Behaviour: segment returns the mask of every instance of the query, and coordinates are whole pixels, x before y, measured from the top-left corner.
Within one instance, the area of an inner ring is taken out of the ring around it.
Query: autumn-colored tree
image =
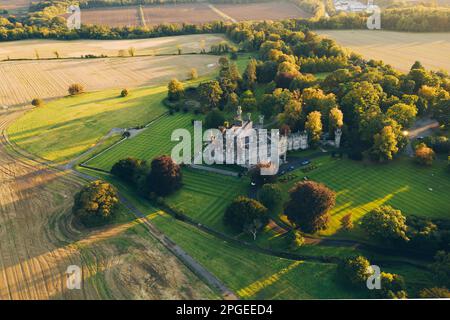
[[[173,101],[177,101],[183,98],[184,96],[184,87],[183,83],[182,83],[176,79],[173,79],[169,82],[168,87],[168,96],[169,100]]]
[[[374,136],[374,144],[372,148],[371,153],[374,159],[381,162],[387,160],[392,160],[394,156],[398,151],[397,143],[397,139],[392,127],[390,126],[385,126],[379,133]]]
[[[340,220],[342,228],[345,230],[350,230],[354,228],[352,217],[352,213],[347,213],[349,214],[344,215]]]
[[[424,143],[420,143],[420,144],[416,146],[415,153],[415,158],[416,162],[420,164],[420,165],[431,166],[435,157],[435,152]]]
[[[122,90],[120,95],[122,96],[120,97],[127,97],[129,94],[129,90],[128,89],[124,89]]]
[[[322,132],[322,127],[321,114],[319,111],[315,111],[308,114],[305,125],[305,129],[308,133],[310,142],[314,144],[315,144],[319,142]]]
[[[256,65],[257,67],[256,61],[255,59],[251,59],[248,64],[246,69],[243,75],[243,83],[246,89],[250,90],[254,90],[257,80]]]
[[[362,287],[366,282],[367,278],[372,274],[370,267],[370,263],[367,258],[362,256],[358,256],[353,258],[349,258],[340,264],[340,268],[344,277],[348,279],[350,283],[356,286]]]
[[[409,241],[407,234],[407,230],[406,217],[403,216],[402,212],[391,207],[391,206],[386,205],[374,209],[365,215],[361,220],[361,226],[369,236],[388,242]]]
[[[293,249],[294,250],[300,247],[305,243],[305,239],[301,233],[300,231],[294,229],[290,231],[287,238],[288,238],[289,244],[292,250]]]
[[[42,99],[36,98],[32,100],[31,103],[33,106],[38,107],[42,107],[44,105],[44,101]]]
[[[215,108],[219,106],[219,103],[222,97],[223,91],[218,81],[211,81],[203,83],[198,87],[198,89],[200,99],[204,105],[211,109]]]
[[[341,110],[339,108],[335,107],[331,109],[329,115],[329,131],[331,135],[333,135],[336,129],[341,128],[343,125],[343,114]]]
[[[302,106],[299,100],[291,99],[285,104],[283,112],[278,115],[278,121],[284,125],[286,125],[293,130],[297,130],[300,128],[302,121]]]
[[[83,93],[84,91],[84,86],[82,84],[76,83],[71,85],[70,84],[68,91],[71,96],[77,95]]]
[[[313,181],[299,182],[289,191],[290,196],[285,208],[284,212],[291,222],[295,223],[302,231],[310,233],[325,229],[327,227],[329,219],[329,211],[335,204],[335,192],[331,190],[324,185]]]
[[[196,68],[191,68],[188,74],[188,79],[190,80],[194,80],[198,78],[198,72]]]
[[[86,226],[96,226],[104,224],[111,220],[117,207],[119,201],[117,192],[113,186],[106,182],[98,180],[90,183],[82,188],[83,189],[74,196],[74,204],[72,210],[73,213],[77,219]]]
[[[411,126],[413,123],[417,114],[417,108],[413,105],[406,104],[402,103],[398,103],[390,107],[387,111],[386,115],[391,118],[397,121],[401,126],[405,128]]]
[[[450,292],[447,288],[433,287],[431,288],[426,288],[421,290],[419,294],[419,297],[423,299],[439,299],[444,298],[449,299],[450,297]]]

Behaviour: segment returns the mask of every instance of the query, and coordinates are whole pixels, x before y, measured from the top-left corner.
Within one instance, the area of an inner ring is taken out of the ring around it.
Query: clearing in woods
[[[188,299],[213,298],[218,297],[172,255],[153,238],[139,236],[147,232],[141,221],[135,219],[123,206],[117,215],[113,225],[93,230],[80,230],[72,221],[70,211],[73,194],[81,187],[81,181],[70,176],[66,173],[53,171],[33,161],[28,160],[11,151],[2,134],[0,144],[0,210],[0,300],[11,299]],[[68,290],[66,286],[66,271],[69,265],[77,265],[82,267],[83,283],[82,290]],[[0,113],[0,131],[4,132],[5,127],[19,116],[21,112]]]
[[[368,59],[382,60],[386,63],[403,72],[408,72],[413,63],[418,60],[428,69],[436,70],[443,69],[450,72],[450,33],[417,33],[367,30],[316,30],[317,33],[333,39],[342,46],[346,47]]]

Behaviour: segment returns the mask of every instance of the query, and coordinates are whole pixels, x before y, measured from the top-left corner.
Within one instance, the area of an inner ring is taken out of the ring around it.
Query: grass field
[[[162,231],[233,290],[243,299],[302,299],[325,298],[369,298],[369,292],[365,290],[356,290],[343,285],[337,272],[336,264],[296,261],[274,257],[260,253],[222,241],[191,226],[177,220],[153,207],[145,200],[138,196],[122,183],[110,176],[87,169],[79,168],[79,170],[112,182],[138,208],[143,212],[147,213],[150,220]],[[430,274],[411,267],[390,266],[383,270],[399,273],[406,276],[406,285],[411,296],[416,296],[419,287],[428,286],[430,282]],[[149,237],[148,233],[140,232],[141,237]],[[329,248],[334,251],[340,250],[337,248]],[[326,249],[323,253],[331,251]]]
[[[435,70],[444,69],[450,71],[450,39],[450,33],[416,33],[366,30],[316,30],[317,33],[331,38],[335,40],[340,44],[362,55],[368,59],[382,60],[386,63],[391,65],[401,71],[407,72],[415,61],[418,60],[427,68]]]
[[[246,195],[250,182],[247,178],[240,178],[227,176],[191,169],[185,169],[183,172],[183,187],[181,191],[167,198],[167,202],[194,219],[217,230],[230,232],[223,224],[223,215],[226,208],[233,199],[240,195]]]
[[[160,119],[136,136],[121,143],[112,149],[101,154],[85,163],[86,165],[100,169],[109,171],[116,162],[127,157],[132,157],[140,159],[151,160],[157,156],[165,154],[170,154],[172,149],[178,142],[171,142],[171,135],[173,130],[180,128],[189,128],[193,129],[192,119],[198,118],[191,114],[177,113],[174,115],[167,115]]]
[[[166,87],[148,88],[134,89],[127,98],[120,98],[118,90],[111,90],[84,94],[76,97],[68,97],[49,103],[44,108],[32,110],[8,128],[9,139],[21,147],[34,154],[55,162],[63,162],[76,156],[94,145],[100,138],[104,136],[113,128],[126,128],[144,124],[166,112],[166,108],[162,105],[161,101],[166,94]]]
[[[29,40],[2,42],[0,49],[0,60],[13,59],[36,59],[36,51],[41,59],[52,59],[56,58],[55,51],[59,53],[60,58],[80,58],[82,55],[91,54],[99,56],[103,54],[112,57],[118,56],[118,50],[127,50],[132,47],[136,50],[135,55],[177,54],[179,47],[184,53],[199,52],[204,48],[207,50],[213,45],[226,40],[223,34],[201,34],[199,35],[189,35],[164,37],[149,39],[117,40],[76,40],[70,41],[48,40]]]
[[[450,203],[447,198],[450,187],[450,176],[447,170],[445,161],[436,161],[431,168],[426,168],[415,165],[410,158],[400,159],[386,165],[366,164],[349,160],[334,160],[327,156],[312,161],[319,167],[307,174],[308,178],[317,181],[322,182],[337,192],[337,199],[335,208],[331,212],[332,218],[330,226],[322,235],[331,235],[338,234],[346,237],[354,235],[357,230],[349,234],[339,234],[340,224],[340,218],[346,214],[351,213],[354,220],[358,221],[364,214],[381,205],[387,204],[401,210],[406,216],[413,215],[430,218],[450,219]],[[296,181],[281,185],[285,190],[289,189]],[[300,172],[298,182],[304,175]]]

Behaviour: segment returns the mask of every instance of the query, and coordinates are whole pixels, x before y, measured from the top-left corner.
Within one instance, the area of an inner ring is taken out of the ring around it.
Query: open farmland
[[[369,59],[383,60],[386,64],[390,64],[395,68],[406,73],[417,59],[423,64],[425,68],[436,70],[442,69],[450,71],[450,33],[416,33],[364,30],[316,30],[317,33],[333,39],[340,44]]]
[[[235,20],[240,21],[248,21],[271,20],[278,20],[294,18],[309,18],[311,15],[307,13],[294,4],[287,2],[267,2],[265,3],[251,3],[238,5],[230,4],[216,4],[213,6]]]
[[[141,221],[137,219],[122,206],[110,226],[89,231],[80,229],[73,223],[70,211],[72,204],[73,194],[79,190],[82,182],[69,173],[52,170],[11,151],[4,136],[0,135],[0,222],[0,300],[17,299],[184,299],[213,298],[215,294],[151,236],[144,238],[139,235],[147,232]],[[83,283],[82,290],[68,290],[66,286],[66,271],[69,265],[79,265],[82,269]],[[15,120],[22,112],[0,112],[0,131],[3,132],[10,122]]]
[[[184,55],[182,56],[170,56],[148,57],[120,58],[87,59],[65,60],[33,61],[16,61],[0,63],[0,77],[2,81],[0,85],[0,105],[14,105],[28,103],[34,98],[38,97],[42,99],[66,96],[69,85],[75,83],[81,83],[87,91],[101,90],[101,89],[145,86],[168,82],[172,78],[186,79],[188,71],[192,68],[196,68],[200,76],[214,71],[217,60],[217,56],[193,55]]]
[[[71,96],[48,102],[45,106],[31,110],[8,128],[11,141],[33,154],[58,163],[72,160],[95,145],[114,128],[130,128],[146,124],[166,112],[167,108],[161,102],[167,95],[167,87],[166,83],[155,87],[132,88],[129,95],[124,98],[119,96],[120,91],[116,89],[87,93],[76,96]],[[193,56],[174,56],[165,58],[184,58],[191,59],[177,71],[181,79],[187,75],[181,73],[181,69],[191,67],[196,59],[205,63],[211,59],[215,62],[218,57],[202,55]],[[246,66],[249,55],[241,55],[236,62],[241,72]],[[212,68],[208,75],[193,82],[187,82],[188,85],[213,77],[217,74],[217,68]],[[136,58],[125,59],[133,62]],[[143,74],[150,78],[151,74]]]
[[[119,50],[127,50],[134,47],[136,56],[143,55],[174,54],[178,53],[178,48],[182,49],[183,53],[199,53],[204,48],[207,50],[213,45],[226,40],[223,34],[202,34],[200,35],[192,35],[165,37],[150,39],[122,40],[79,40],[69,41],[47,40],[26,40],[20,41],[2,42],[0,48],[0,60],[14,59],[36,59],[37,53],[40,59],[56,59],[55,52],[58,52],[60,58],[79,58],[84,55],[105,55],[109,57],[117,57]]]
[[[18,12],[27,11],[32,1],[30,0],[3,0],[1,1],[0,2],[0,9],[4,9],[13,12]]]
[[[115,8],[101,8],[82,10],[82,23],[87,24],[106,25],[114,27],[121,26],[147,26],[163,24],[180,24],[184,23],[193,24],[199,24],[216,21],[236,21],[259,20],[278,20],[282,19],[308,17],[309,15],[294,4],[287,2],[269,2],[265,3],[231,4],[230,5],[199,3],[172,4],[145,6],[142,7],[144,14],[145,22],[140,17],[139,6],[135,6]]]

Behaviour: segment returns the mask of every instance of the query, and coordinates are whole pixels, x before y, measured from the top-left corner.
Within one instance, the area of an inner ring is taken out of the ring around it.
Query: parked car
[[[303,166],[308,165],[312,162],[309,160],[305,160],[301,162],[302,167]]]

